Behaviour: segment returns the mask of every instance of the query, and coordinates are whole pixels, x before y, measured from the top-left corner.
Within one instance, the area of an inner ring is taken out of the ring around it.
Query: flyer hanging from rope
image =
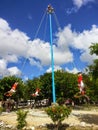
[[[18,82],[15,82],[12,86],[10,90],[11,91],[7,91],[6,93],[3,94],[6,96],[11,97],[16,91],[17,85],[18,87]]]
[[[40,89],[38,88],[37,87],[35,93],[31,94],[31,96],[35,97],[39,96]]]
[[[83,80],[82,73],[80,71],[78,74],[78,87],[81,95],[84,95],[85,93],[85,89],[84,91],[85,86]]]

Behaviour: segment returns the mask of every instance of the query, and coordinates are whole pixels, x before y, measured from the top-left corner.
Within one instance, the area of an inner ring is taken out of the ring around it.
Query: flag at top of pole
[[[56,102],[55,89],[54,74],[54,62],[53,51],[53,47],[52,34],[52,24],[51,15],[54,11],[53,7],[50,5],[48,5],[47,10],[48,15],[49,14],[50,28],[50,37],[51,51],[51,59],[52,73],[52,89],[53,99],[53,103],[55,103]]]

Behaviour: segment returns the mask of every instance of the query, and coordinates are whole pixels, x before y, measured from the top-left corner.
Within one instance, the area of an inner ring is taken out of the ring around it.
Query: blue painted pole
[[[50,27],[50,37],[51,51],[51,58],[52,72],[52,87],[53,99],[53,103],[55,103],[56,102],[55,89],[54,74],[54,64],[53,51],[53,46],[52,42],[53,44],[52,37],[52,26],[51,13],[49,13]]]

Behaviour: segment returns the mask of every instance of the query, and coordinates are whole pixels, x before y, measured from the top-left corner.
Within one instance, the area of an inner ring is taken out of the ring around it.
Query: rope
[[[34,38],[36,38],[39,32],[40,29],[41,27],[46,15],[47,16],[46,18],[46,23],[45,23],[44,33],[43,34],[45,35],[43,37],[44,41],[46,36],[46,30],[47,30],[47,19],[48,19],[48,15],[46,9],[45,12],[43,14],[42,18],[38,27],[37,31],[36,31]],[[57,27],[60,30],[61,27],[60,26],[57,16],[55,12],[53,12],[53,14]],[[21,70],[23,71],[25,64],[26,64],[28,58],[26,58],[24,62]],[[77,66],[76,64],[75,61],[72,62],[73,68]],[[75,53],[77,53],[75,51],[73,52],[74,54],[75,58],[77,55]],[[80,64],[78,63],[78,66],[80,66]],[[46,14],[47,14],[47,15]],[[80,69],[80,68],[79,69]]]
[[[57,26],[59,30],[61,28],[58,20],[55,12],[53,13]]]
[[[72,62],[73,68],[77,68],[78,66],[78,69],[81,73],[81,68],[80,70],[81,66],[80,62],[77,63],[75,60]],[[73,54],[75,54],[73,56],[77,59],[78,59],[76,51],[78,50],[74,51],[76,50],[73,50]]]
[[[28,58],[25,58],[25,59],[21,68],[21,72],[23,72],[24,67]],[[21,76],[23,75],[22,73]]]
[[[33,38],[36,38],[40,29],[41,26],[46,14],[46,11],[45,11],[42,18],[38,28],[36,34],[35,32],[35,37]]]
[[[37,36],[39,31],[45,17],[46,13],[46,10],[43,15],[40,23],[36,33],[35,34],[34,40]],[[26,63],[28,58],[27,57],[24,61],[23,66],[22,64],[21,72],[22,72]],[[22,75],[22,74],[21,73],[21,75]]]
[[[47,27],[47,23],[48,15],[47,15],[46,19],[44,32],[44,36],[43,40],[45,41],[46,33]]]

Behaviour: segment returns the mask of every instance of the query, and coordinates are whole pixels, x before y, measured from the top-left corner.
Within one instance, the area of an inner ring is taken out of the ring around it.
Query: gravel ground
[[[87,127],[91,127],[95,128],[91,130],[98,130],[98,109],[93,109],[91,110],[72,110],[72,112],[68,118],[63,121],[63,124],[66,124],[70,126],[71,127],[76,126]],[[27,117],[26,120],[28,124],[28,126],[35,127],[48,125],[53,123],[52,121],[43,110],[37,109],[24,109],[26,110],[30,111],[29,112]],[[17,116],[15,112],[9,112],[11,113],[3,112],[0,116],[0,121],[2,121],[6,123],[7,124],[11,125],[16,126],[17,122]]]

